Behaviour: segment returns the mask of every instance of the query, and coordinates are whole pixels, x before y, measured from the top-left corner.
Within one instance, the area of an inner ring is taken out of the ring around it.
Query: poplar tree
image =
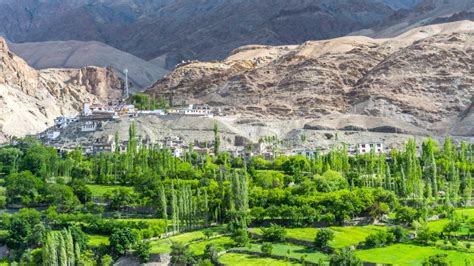
[[[160,200],[162,212],[162,219],[166,220],[165,221],[165,230],[167,233],[168,229],[168,223],[167,206],[167,201],[164,187],[161,184],[160,191]]]
[[[63,237],[65,242],[65,246],[67,254],[67,264],[68,266],[72,266],[75,265],[75,259],[74,244],[72,236],[69,230],[68,229],[64,229],[66,230],[63,230]]]
[[[136,127],[135,122],[134,122],[130,125],[129,130],[129,136],[128,149],[127,153],[134,156],[137,150],[137,144]]]
[[[57,233],[56,236],[58,240],[59,258],[59,265],[62,266],[68,266],[68,259],[67,255],[66,246],[65,240],[62,233]]]
[[[58,265],[58,261],[57,246],[57,242],[55,237],[54,232],[50,232],[47,236],[45,244],[42,251],[42,255],[43,265],[46,266]]]
[[[174,188],[174,186],[172,183],[171,188],[172,202],[171,207],[172,217],[173,231],[175,232],[179,230],[179,212],[177,198],[176,192]]]
[[[206,227],[209,226],[209,213],[208,198],[207,189],[204,190],[203,202],[204,218],[204,224]]]
[[[214,126],[213,130],[214,132],[214,155],[217,156],[218,156],[221,142],[219,134],[219,129],[217,123],[215,123]]]

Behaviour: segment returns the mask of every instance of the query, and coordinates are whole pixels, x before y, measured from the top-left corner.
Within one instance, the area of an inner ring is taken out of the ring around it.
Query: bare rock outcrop
[[[39,132],[52,125],[54,118],[61,115],[72,115],[80,112],[83,102],[103,102],[120,96],[123,83],[114,73],[111,69],[94,67],[87,67],[79,69],[49,69],[38,71],[32,68],[24,61],[9,50],[5,40],[0,38],[0,141],[4,141],[10,136],[22,136]]]

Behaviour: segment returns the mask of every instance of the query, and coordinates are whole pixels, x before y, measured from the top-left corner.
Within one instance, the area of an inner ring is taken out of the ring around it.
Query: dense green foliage
[[[129,129],[128,152],[99,153],[93,156],[85,156],[80,149],[70,152],[61,153],[32,139],[23,139],[0,148],[0,176],[5,178],[5,204],[9,207],[22,207],[21,212],[2,215],[2,229],[6,230],[5,242],[14,252],[13,260],[19,261],[27,254],[31,260],[82,261],[109,261],[108,254],[114,259],[131,250],[145,262],[150,256],[150,247],[145,240],[167,232],[177,232],[209,226],[214,223],[226,225],[228,232],[236,246],[245,247],[251,240],[247,231],[249,226],[273,224],[262,231],[264,242],[284,242],[287,236],[285,227],[322,226],[340,225],[357,217],[369,217],[376,221],[389,219],[394,223],[414,229],[418,244],[433,245],[440,239],[453,242],[459,233],[470,229],[469,221],[452,215],[453,208],[469,205],[471,200],[474,159],[473,145],[465,143],[455,144],[447,137],[441,148],[432,138],[424,141],[419,150],[413,139],[409,141],[404,150],[392,150],[388,155],[371,153],[349,157],[345,145],[326,154],[315,151],[314,156],[278,156],[269,161],[259,156],[247,158],[233,157],[219,149],[221,139],[217,125],[214,130],[216,156],[197,154],[191,147],[182,158],[175,158],[169,150],[156,147],[140,147],[134,124]],[[382,247],[406,241],[407,231],[401,227],[394,227],[388,230],[369,234],[361,248]],[[327,251],[334,236],[332,229],[321,229],[314,235],[316,248]],[[108,245],[99,246],[91,253],[85,233],[109,236]],[[176,244],[172,250],[176,261],[188,263],[194,259],[187,247]],[[430,229],[427,219],[434,215],[450,218],[441,232]],[[122,215],[161,219],[157,222],[119,219]],[[352,259],[351,254],[342,250],[333,260]],[[209,254],[202,260],[216,261],[214,250],[208,250]],[[137,105],[151,105],[137,95],[134,99]],[[33,249],[39,249],[43,255],[34,257]],[[42,209],[37,211],[26,207]]]

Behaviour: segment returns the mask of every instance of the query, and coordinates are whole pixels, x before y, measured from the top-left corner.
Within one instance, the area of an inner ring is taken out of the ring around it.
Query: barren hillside
[[[323,41],[312,41],[296,46],[247,46],[234,50],[227,59],[219,62],[195,62],[180,66],[148,89],[149,94],[171,96],[177,104],[184,101],[210,104],[214,106],[258,116],[288,118],[304,117],[319,120],[330,117],[334,120],[342,119],[346,124],[337,123],[339,127],[358,127],[362,130],[418,132],[430,131],[440,135],[451,131],[461,135],[470,133],[458,129],[456,125],[472,102],[471,98],[474,93],[474,77],[472,67],[474,63],[474,22],[464,21],[418,28],[391,39],[373,39],[366,37],[346,37]],[[353,122],[342,117],[348,114],[357,114],[363,116]],[[380,118],[379,123],[368,127],[365,121],[374,117]]]
[[[120,96],[122,82],[111,69],[94,67],[87,67],[79,69],[47,69],[39,71],[33,69],[24,61],[9,50],[5,40],[0,38],[0,142],[11,136],[20,136],[37,133],[52,125],[54,118],[61,115],[70,115],[75,114],[81,109],[84,102],[99,102]]]

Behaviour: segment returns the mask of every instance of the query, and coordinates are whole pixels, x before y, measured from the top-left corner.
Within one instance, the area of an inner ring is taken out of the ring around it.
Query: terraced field
[[[430,246],[421,246],[409,244],[395,244],[387,247],[356,251],[356,254],[361,260],[369,262],[402,265],[421,265],[427,257],[441,253],[448,254],[449,259],[453,265],[473,265],[474,261],[474,253],[468,253],[451,250],[445,250]]]

